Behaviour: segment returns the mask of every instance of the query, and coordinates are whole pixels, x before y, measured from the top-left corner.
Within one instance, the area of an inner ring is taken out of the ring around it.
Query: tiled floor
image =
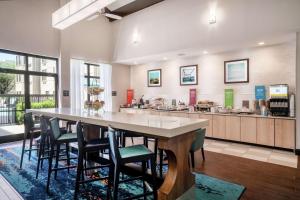
[[[14,135],[17,134],[24,133],[24,125],[11,125],[3,126],[5,125],[1,126],[0,127],[0,136]]]
[[[17,191],[8,183],[4,177],[0,174],[0,199],[3,200],[21,200],[23,199]]]
[[[210,151],[218,153],[226,154],[241,157],[247,158],[260,161],[276,164],[290,167],[297,168],[297,162],[298,160],[296,155],[292,152],[277,150],[261,147],[251,146],[253,145],[240,144],[229,142],[206,139],[205,142],[204,148],[206,151]]]

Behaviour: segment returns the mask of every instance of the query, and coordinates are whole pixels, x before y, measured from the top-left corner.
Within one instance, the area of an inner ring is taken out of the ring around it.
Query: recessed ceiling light
[[[204,52],[203,50],[203,54],[207,54],[209,53],[205,50]]]
[[[163,57],[163,60],[168,60],[168,58],[167,57]]]
[[[266,43],[262,41],[263,42],[259,42],[258,45],[264,45]]]

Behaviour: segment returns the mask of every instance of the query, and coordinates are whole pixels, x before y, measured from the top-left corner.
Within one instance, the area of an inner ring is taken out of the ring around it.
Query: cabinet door
[[[201,119],[208,119],[209,121],[209,125],[210,126],[206,127],[206,136],[209,137],[213,137],[213,133],[212,131],[213,127],[212,123],[213,125],[213,120],[212,115],[204,114],[200,114],[199,117]]]
[[[295,148],[295,120],[277,119],[275,119],[275,146],[284,148],[293,149]]]
[[[165,111],[161,111],[163,112],[160,112],[160,116],[169,116],[169,112]]]
[[[274,136],[275,132],[274,127],[274,119],[261,118],[257,118],[257,143],[260,144],[270,146],[274,146]]]
[[[225,139],[226,131],[226,123],[225,116],[219,115],[213,115],[213,137],[218,138]]]
[[[256,118],[252,117],[241,117],[241,141],[243,142],[256,143],[257,132],[256,127],[257,126],[256,122]]]
[[[225,138],[231,140],[240,141],[241,136],[241,132],[240,127],[241,129],[240,121],[240,117],[232,116],[227,116],[225,117],[226,121],[226,133]]]
[[[169,112],[169,116],[182,117],[188,117],[188,114],[184,112]]]

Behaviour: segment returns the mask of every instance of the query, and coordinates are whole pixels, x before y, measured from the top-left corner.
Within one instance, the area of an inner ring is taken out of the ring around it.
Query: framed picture
[[[248,83],[249,81],[249,59],[242,59],[238,60],[224,61],[224,82],[225,84],[236,83]]]
[[[180,85],[197,85],[198,83],[198,65],[190,65],[188,66],[181,66],[180,69]]]
[[[162,74],[161,73],[161,69],[155,69],[153,70],[148,70],[148,87],[160,87],[161,85],[161,78]]]

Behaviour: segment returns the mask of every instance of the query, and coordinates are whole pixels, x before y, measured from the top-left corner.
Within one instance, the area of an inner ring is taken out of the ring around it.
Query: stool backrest
[[[78,148],[80,152],[81,150],[82,148],[83,150],[85,139],[84,141],[84,137],[82,129],[82,125],[81,121],[78,121],[76,124],[76,128],[78,143]]]
[[[41,134],[47,135],[48,134],[49,126],[49,118],[46,117],[42,115],[40,117],[40,124]]]
[[[29,133],[32,128],[34,127],[34,123],[33,119],[32,114],[30,111],[29,113],[25,113],[24,116],[24,122],[25,132],[28,133]]]
[[[194,142],[192,143],[191,150],[192,151],[194,152],[201,148],[203,148],[204,142],[205,137],[206,129],[198,129],[196,132],[196,138]]]
[[[59,126],[58,118],[51,118],[50,121],[50,137],[53,141],[54,138],[54,140],[58,139],[61,135],[61,132]]]
[[[116,140],[117,135],[117,131],[111,127],[108,127],[108,133],[110,148],[111,157],[115,165],[117,165],[119,163],[120,159],[121,159],[119,150],[118,145],[117,138]]]

